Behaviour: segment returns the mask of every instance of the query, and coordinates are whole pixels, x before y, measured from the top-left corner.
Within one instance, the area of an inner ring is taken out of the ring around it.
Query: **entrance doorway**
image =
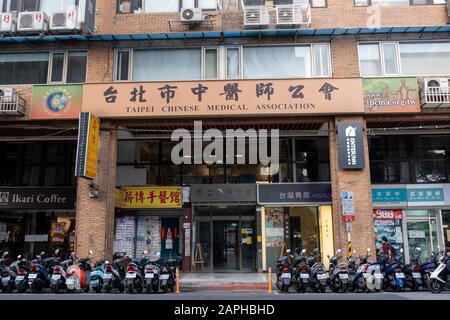
[[[252,271],[256,270],[256,205],[202,205],[194,207],[194,241],[194,250],[193,263],[195,271],[224,271]]]

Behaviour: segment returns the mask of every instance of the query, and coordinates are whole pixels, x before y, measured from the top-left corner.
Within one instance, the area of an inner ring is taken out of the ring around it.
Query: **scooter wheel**
[[[21,293],[25,293],[27,290],[27,286],[26,284],[22,282],[22,283],[19,284],[18,288],[18,292]]]
[[[38,293],[42,291],[42,290],[41,286],[36,283],[36,281],[34,281],[33,283],[32,281],[31,288],[31,292],[34,293]]]
[[[112,289],[112,287],[110,286],[106,286],[104,289],[105,293],[111,293]]]
[[[169,288],[166,286],[163,287],[163,292],[166,293],[170,292],[169,291]]]
[[[435,293],[440,293],[442,291],[443,287],[443,285],[439,281],[435,279],[431,279],[429,283],[429,288],[430,292]]]
[[[153,287],[152,291],[154,292],[152,293],[158,293],[159,289],[158,287]]]
[[[118,289],[120,293],[124,293],[125,292],[125,288],[124,285],[121,285]]]
[[[72,294],[75,293],[75,289],[66,289],[66,293]]]
[[[127,288],[127,290],[129,294],[133,294],[134,292],[134,288],[133,284],[129,284]]]
[[[52,285],[51,288],[51,292],[56,294],[60,292],[59,291],[58,285]]]
[[[102,288],[99,286],[98,286],[94,288],[95,293],[101,293]]]
[[[86,287],[82,289],[84,293],[88,293],[89,291],[89,286]]]
[[[14,290],[14,283],[10,281],[10,283],[9,281],[6,287],[6,290],[4,290],[8,293],[12,293]]]

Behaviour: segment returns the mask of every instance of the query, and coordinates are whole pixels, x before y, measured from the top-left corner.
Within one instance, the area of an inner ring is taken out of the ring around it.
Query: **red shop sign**
[[[373,209],[373,218],[379,220],[399,220],[403,219],[403,210],[401,209]]]

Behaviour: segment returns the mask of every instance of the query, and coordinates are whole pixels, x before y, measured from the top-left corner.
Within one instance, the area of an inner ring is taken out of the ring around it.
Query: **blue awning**
[[[125,34],[103,35],[57,35],[35,36],[0,37],[0,43],[46,42],[82,41],[104,41],[102,42],[115,41],[148,40],[192,39],[232,38],[244,38],[253,37],[264,38],[268,37],[311,36],[355,35],[380,34],[428,33],[439,33],[450,32],[450,24],[443,26],[421,26],[399,27],[363,28],[336,28],[314,29],[275,29],[253,30],[231,31],[217,32],[219,31],[197,32],[146,34]]]

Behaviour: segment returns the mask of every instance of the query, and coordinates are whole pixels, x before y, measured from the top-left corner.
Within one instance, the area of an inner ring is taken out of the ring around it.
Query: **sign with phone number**
[[[377,220],[399,220],[403,219],[403,210],[401,209],[374,209],[373,212],[373,218]]]

